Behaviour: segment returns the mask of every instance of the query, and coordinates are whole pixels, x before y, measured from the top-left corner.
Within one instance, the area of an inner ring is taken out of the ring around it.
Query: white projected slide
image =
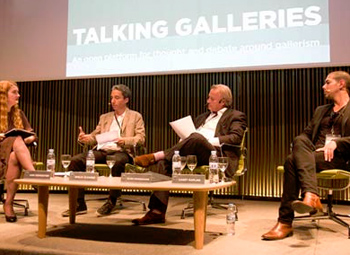
[[[68,18],[67,57],[66,73],[67,77],[83,76],[158,73],[220,69],[235,69],[233,68],[285,65],[309,63],[326,63],[330,61],[329,22],[328,0],[271,0],[267,1],[257,0],[175,0],[150,1],[140,0],[70,0]]]

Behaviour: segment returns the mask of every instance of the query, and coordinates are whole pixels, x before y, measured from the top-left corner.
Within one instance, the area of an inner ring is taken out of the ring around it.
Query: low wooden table
[[[206,225],[206,221],[208,193],[210,191],[225,188],[234,185],[236,181],[214,184],[210,184],[207,180],[205,184],[179,184],[168,181],[148,183],[126,182],[121,182],[121,177],[115,177],[111,178],[105,177],[99,177],[98,181],[71,181],[67,178],[60,177],[56,177],[49,180],[35,179],[16,179],[15,182],[19,184],[29,184],[38,186],[38,238],[46,238],[47,217],[48,209],[49,186],[59,186],[68,187],[69,193],[69,208],[71,213],[69,218],[70,224],[74,224],[75,222],[78,188],[95,188],[118,189],[134,189],[166,191],[174,190],[179,191],[193,191],[194,213],[194,220],[195,242],[194,247],[197,249],[203,249],[204,235]]]

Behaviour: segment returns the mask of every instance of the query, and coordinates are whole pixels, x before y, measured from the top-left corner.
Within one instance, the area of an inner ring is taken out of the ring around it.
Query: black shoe
[[[82,204],[78,204],[76,212],[76,216],[77,215],[87,214],[87,207],[85,203],[80,203]],[[68,217],[70,215],[70,211],[69,209],[67,210],[62,213],[62,217]]]
[[[159,214],[152,211],[148,211],[142,218],[140,218],[132,220],[132,223],[136,225],[144,225],[160,223],[165,223],[165,215],[166,214],[162,213]]]
[[[114,204],[109,200],[107,200],[96,212],[97,216],[106,216],[111,214],[116,208],[115,209],[115,204]]]
[[[7,222],[13,223],[17,221],[17,217],[15,213],[13,211],[14,215],[11,216],[7,215],[6,216],[5,209],[5,204],[3,205],[4,209],[5,218]],[[12,207],[12,212],[13,210],[13,205]]]
[[[17,221],[17,219],[16,215],[12,216],[7,216],[5,213],[5,218],[7,222],[13,223]]]

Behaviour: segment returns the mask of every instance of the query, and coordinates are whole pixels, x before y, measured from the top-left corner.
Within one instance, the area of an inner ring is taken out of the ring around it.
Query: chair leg
[[[118,197],[117,202],[118,204],[119,202],[120,206],[123,206],[123,202],[127,202],[138,203],[142,205],[143,211],[146,211],[146,204],[142,201],[129,199],[119,198]]]
[[[327,202],[327,211],[322,214],[310,215],[300,216],[293,218],[296,220],[310,220],[314,221],[324,219],[329,219],[347,228],[348,230],[348,239],[350,239],[350,225],[339,217],[343,217],[348,218],[350,219],[350,215],[338,214],[333,211],[333,196],[331,191],[329,191]]]
[[[333,214],[329,216],[329,220],[330,219],[345,227],[349,228],[348,229],[349,234],[350,234],[350,229],[350,225],[341,219],[339,218],[337,214]],[[350,235],[349,236],[348,234],[348,238],[350,238]]]
[[[193,201],[190,201],[185,208],[183,208],[181,215],[181,219],[185,219],[186,215],[187,214],[192,213],[193,215],[194,211],[194,208]]]
[[[332,191],[329,191],[327,205],[328,205],[327,208],[329,216],[329,220],[330,219],[343,226],[347,228],[348,230],[348,239],[350,239],[350,225],[338,217],[343,217],[350,218],[350,215],[336,214],[338,213],[333,212],[333,198]]]
[[[209,205],[213,208],[227,210],[228,206],[228,203],[224,203],[216,202],[214,200],[214,193],[212,192],[209,193],[209,198],[208,205]],[[236,221],[238,221],[238,210],[236,205],[236,211],[235,213]]]
[[[24,215],[27,216],[28,216],[29,204],[28,200],[15,200],[13,204],[16,207],[23,208],[24,210]],[[20,204],[20,202],[22,202],[25,204]]]
[[[226,207],[223,203],[215,202],[213,197],[214,193],[213,192],[209,192],[208,206],[210,206],[213,208],[227,210],[227,205]],[[181,215],[181,219],[185,219],[186,215],[186,214],[191,213],[193,214],[194,207],[192,202],[189,202],[187,206],[188,207],[183,208]],[[235,213],[236,219],[237,222],[238,220],[238,208]]]
[[[146,211],[146,206],[145,202],[137,200],[127,199],[121,198],[123,197],[118,197],[116,203],[117,205],[118,203],[120,207],[123,207],[123,203],[126,202],[138,203],[142,205],[143,211]],[[86,199],[86,201],[102,201],[100,200],[104,201],[108,200],[108,197],[104,197],[100,198],[96,198],[90,199]]]
[[[24,199],[15,199],[13,205],[14,207],[23,208],[24,210],[24,215],[27,216],[28,216],[29,204],[28,200]],[[5,204],[6,200],[5,196],[5,192],[4,183],[0,183],[0,203]],[[25,204],[22,204],[23,203]]]

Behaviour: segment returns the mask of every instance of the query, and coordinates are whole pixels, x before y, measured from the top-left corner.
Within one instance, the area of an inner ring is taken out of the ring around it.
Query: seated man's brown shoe
[[[153,154],[147,154],[139,156],[138,156],[134,158],[134,163],[139,166],[146,167],[150,166],[151,165],[156,163],[154,162],[156,162]]]
[[[265,240],[279,240],[293,235],[293,231],[292,224],[289,224],[278,222],[270,231],[262,235],[262,239]]]
[[[152,211],[148,211],[142,218],[140,218],[132,220],[132,223],[136,225],[143,225],[161,223],[165,223],[165,215],[166,214],[162,213],[159,214]]]
[[[314,214],[318,212],[323,212],[323,209],[319,196],[315,194],[310,192],[306,192],[304,195],[304,197],[303,201],[301,201],[297,200],[292,202],[292,209],[301,214],[308,213]]]

